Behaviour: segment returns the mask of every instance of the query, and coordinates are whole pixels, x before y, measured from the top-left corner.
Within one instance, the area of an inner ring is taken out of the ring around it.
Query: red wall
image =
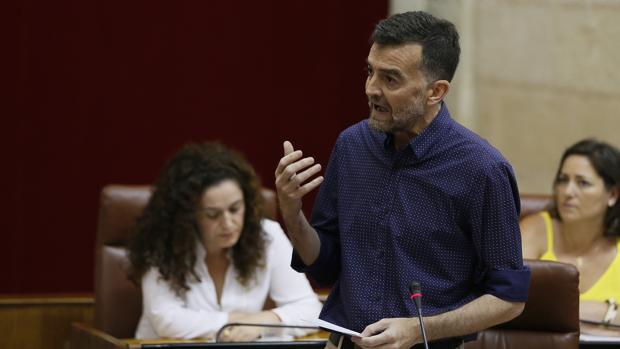
[[[345,127],[367,116],[367,108],[363,89],[365,60],[369,46],[367,41],[375,22],[387,14],[387,0],[362,2],[354,0],[210,1],[120,1],[116,0],[66,1],[20,1],[12,2],[9,9],[9,64],[3,116],[4,132],[2,183],[5,200],[1,200],[0,293],[92,292],[93,256],[99,190],[107,183],[152,183],[165,160],[180,146],[188,141],[219,140],[245,153],[262,177],[265,186],[273,187],[273,172],[281,154],[281,143],[286,138],[325,165],[337,134]],[[313,202],[307,200],[304,207],[308,210]]]

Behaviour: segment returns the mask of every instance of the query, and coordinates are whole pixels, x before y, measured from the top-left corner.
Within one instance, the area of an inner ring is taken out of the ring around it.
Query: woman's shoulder
[[[539,212],[525,217],[520,222],[520,226],[522,238],[523,250],[523,254],[524,258],[539,258],[546,252],[547,246],[547,225],[544,217],[544,213]]]
[[[149,283],[157,283],[161,281],[162,281],[162,276],[160,272],[158,267],[154,266],[150,266],[145,272],[142,277],[142,284]]]
[[[287,246],[287,248],[291,246],[290,242],[281,225],[276,221],[264,218],[261,222],[261,225],[267,237],[267,243],[271,246],[278,248],[278,247]]]
[[[263,218],[262,220],[261,218],[261,226],[266,233],[271,234],[278,231],[282,231],[282,228],[280,224],[276,221],[267,218]]]
[[[545,215],[549,214],[545,212],[537,212],[524,217],[520,221],[520,225],[522,233],[526,231],[529,232],[540,233],[538,232],[545,233],[546,229]]]

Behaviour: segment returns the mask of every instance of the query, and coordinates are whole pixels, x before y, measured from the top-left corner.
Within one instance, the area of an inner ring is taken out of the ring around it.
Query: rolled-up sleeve
[[[521,244],[521,237],[518,222],[520,203],[517,185],[510,165],[506,163],[497,163],[489,166],[478,181],[476,198],[472,199],[471,212],[472,236],[479,262],[476,284],[480,294],[490,294],[504,300],[516,302],[523,302],[527,300],[530,276],[530,270],[523,263]]]
[[[488,275],[484,283],[482,284],[481,293],[486,294],[490,294],[505,300],[515,302],[523,302],[527,300],[530,276],[530,270],[525,266],[520,270],[492,270],[488,271]]]
[[[292,268],[301,273],[306,273],[321,287],[332,285],[337,279],[340,273],[340,261],[339,257],[340,253],[339,243],[337,239],[325,234],[319,233],[321,244],[319,255],[314,263],[308,266],[304,264],[297,252],[293,251],[291,263]]]

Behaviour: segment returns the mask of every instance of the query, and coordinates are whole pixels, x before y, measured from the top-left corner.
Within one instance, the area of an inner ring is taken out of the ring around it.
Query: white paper
[[[580,337],[580,342],[585,343],[601,343],[620,344],[620,337],[612,336],[588,335],[590,334],[581,334]]]
[[[363,336],[359,333],[351,330],[331,323],[320,319],[302,319],[305,321],[310,323],[314,325],[325,329],[329,331],[337,332],[342,334],[354,336],[358,337],[362,337]]]
[[[267,336],[262,336],[256,341],[261,342],[272,342],[289,341],[293,341],[294,337],[290,335],[269,335]]]

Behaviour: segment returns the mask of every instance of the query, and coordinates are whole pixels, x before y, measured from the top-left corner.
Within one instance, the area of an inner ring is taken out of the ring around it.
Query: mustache
[[[384,101],[380,99],[374,98],[368,98],[368,107],[372,109],[373,108],[373,104],[376,105],[384,107],[389,107],[387,103],[387,101]]]

